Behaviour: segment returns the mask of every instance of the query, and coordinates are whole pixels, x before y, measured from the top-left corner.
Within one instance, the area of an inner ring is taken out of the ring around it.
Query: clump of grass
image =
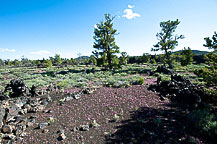
[[[116,113],[114,116],[115,117],[113,117],[115,122],[116,122],[120,119],[120,115],[119,117]]]
[[[55,121],[53,117],[50,117],[49,120],[49,124],[53,124]]]

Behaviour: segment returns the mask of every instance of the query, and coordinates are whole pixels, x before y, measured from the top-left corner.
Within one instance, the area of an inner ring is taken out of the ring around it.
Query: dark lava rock
[[[59,134],[58,139],[57,137],[58,141],[62,141],[62,140],[66,139],[66,137],[64,131],[65,130],[59,130],[58,129],[57,134]]]
[[[12,121],[17,119],[15,118],[17,117],[20,110],[20,108],[18,106],[14,105],[10,105],[9,109],[8,107],[9,111],[7,115],[6,122],[8,122],[12,120]]]
[[[18,97],[23,96],[27,94],[28,94],[29,89],[26,84],[24,80],[22,79],[13,79],[13,81],[12,79],[8,85],[7,83],[7,87],[6,85],[4,92],[11,91],[10,96],[11,97]]]
[[[74,127],[74,129],[73,127],[71,131],[74,132],[78,131],[80,129],[78,127]]]
[[[86,88],[82,90],[82,93],[85,94],[92,94],[93,92],[94,91],[90,88]]]
[[[89,131],[89,125],[80,125],[80,131]]]
[[[4,134],[4,138],[3,136],[4,139],[13,140],[17,137],[12,134]]]
[[[158,66],[156,71],[155,72],[155,73],[159,72],[158,73],[170,74],[173,74],[173,72],[164,66],[162,65],[163,66]]]
[[[32,85],[31,89],[30,87],[30,93],[32,97],[37,96],[39,95],[39,91],[35,85]]]
[[[9,97],[5,95],[0,94],[0,99],[1,101],[9,99]]]
[[[151,90],[159,92],[161,96],[169,98],[174,101],[181,103],[188,104],[197,104],[201,103],[203,98],[207,97],[207,95],[203,90],[203,88],[197,85],[191,83],[191,82],[189,79],[182,77],[179,75],[171,75],[171,80],[168,80],[162,81],[161,78],[158,78],[157,83],[157,85],[152,85],[148,88],[151,89]]]
[[[74,94],[73,97],[74,99],[78,99],[82,96],[79,94]]]
[[[2,132],[5,133],[10,133],[8,134],[12,133],[13,129],[12,126],[8,125],[4,125],[2,128]]]

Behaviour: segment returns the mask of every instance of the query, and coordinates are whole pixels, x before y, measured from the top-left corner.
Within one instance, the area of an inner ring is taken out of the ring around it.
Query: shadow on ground
[[[117,131],[113,134],[105,135],[106,143],[134,143],[143,144],[150,143],[155,144],[161,143],[174,144],[178,143],[183,144],[197,144],[201,143],[201,139],[204,139],[202,135],[198,133],[195,129],[191,128],[191,125],[187,123],[186,111],[170,106],[165,110],[161,109],[157,109],[145,107],[141,108],[137,111],[131,112],[131,119],[125,121],[121,121],[121,126],[117,127]],[[207,143],[212,143],[211,141]]]

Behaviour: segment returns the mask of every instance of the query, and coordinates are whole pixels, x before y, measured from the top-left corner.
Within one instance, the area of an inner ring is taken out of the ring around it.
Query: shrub
[[[141,76],[134,76],[133,78],[132,76],[131,84],[134,85],[141,85],[145,83],[145,79]]]
[[[52,62],[49,60],[45,60],[43,64],[44,66],[44,67],[48,68],[52,67]]]
[[[186,66],[190,64],[192,64],[193,60],[193,55],[192,51],[188,46],[187,50],[185,47],[183,51],[182,49],[181,56],[182,54],[181,60],[181,64],[182,66]]]
[[[189,113],[188,117],[190,121],[190,125],[191,124],[197,129],[204,133],[204,132],[209,136],[217,136],[217,117],[216,113],[212,112],[210,108],[206,108],[202,109],[198,109],[194,110],[190,113]]]
[[[141,76],[138,81],[139,86],[140,85],[143,85],[145,83],[145,79]]]

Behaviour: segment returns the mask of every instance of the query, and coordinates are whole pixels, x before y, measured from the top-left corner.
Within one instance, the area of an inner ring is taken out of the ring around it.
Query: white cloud
[[[128,8],[132,9],[132,8],[136,7],[132,5],[128,5]]]
[[[52,53],[46,50],[39,50],[41,51],[30,52],[30,54],[37,55],[46,55]]]
[[[0,49],[0,53],[9,52],[15,52],[17,50],[13,49],[1,48]]]
[[[138,17],[140,17],[140,14],[136,13],[134,13],[132,9],[125,9],[124,12],[125,14],[121,17],[124,17],[128,19],[132,19]],[[129,7],[129,6],[128,5],[128,7]]]

